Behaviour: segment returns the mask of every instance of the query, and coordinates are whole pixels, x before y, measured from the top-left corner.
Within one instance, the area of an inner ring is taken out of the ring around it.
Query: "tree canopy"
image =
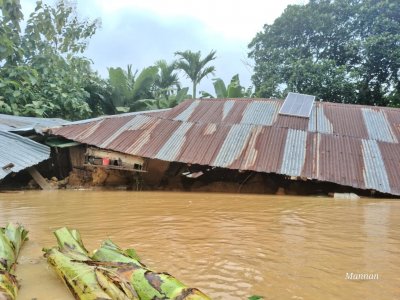
[[[334,102],[399,106],[400,102],[400,6],[397,0],[310,0],[307,5],[289,5],[282,15],[271,25],[264,25],[263,31],[258,33],[249,46],[250,50],[249,55],[255,62],[253,80],[257,96],[266,97],[282,97],[286,92],[291,91],[316,95],[320,99]]]
[[[216,59],[215,55],[216,51],[213,50],[207,55],[202,60],[200,51],[194,52],[187,50],[183,52],[179,51],[174,54],[180,57],[176,65],[177,69],[182,70],[193,83],[193,98],[196,98],[196,90],[197,86],[203,78],[209,75],[209,74],[213,74],[215,70],[214,66],[205,66],[210,62]]]
[[[88,86],[99,85],[100,78],[91,71],[91,61],[80,55],[86,49],[88,40],[95,32],[99,24],[97,20],[92,21],[79,19],[73,6],[64,1],[59,1],[52,7],[37,0],[35,9],[26,21],[26,27],[22,30],[23,17],[19,0],[5,0],[0,2],[0,112],[11,114],[47,117],[61,117],[69,119],[77,119],[90,116],[92,111],[87,101],[90,97],[90,93],[87,89]]]

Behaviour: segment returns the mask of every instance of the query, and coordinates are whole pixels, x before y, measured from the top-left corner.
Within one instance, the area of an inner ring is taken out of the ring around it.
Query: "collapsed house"
[[[229,171],[225,176],[239,176],[244,173],[257,174],[274,174],[302,185],[310,182],[319,183],[331,183],[338,187],[346,187],[392,195],[400,195],[400,109],[320,102],[314,102],[314,98],[306,95],[291,93],[285,101],[273,99],[212,99],[188,100],[169,110],[151,112],[125,114],[74,123],[51,129],[53,135],[81,143],[84,147],[73,164],[78,168],[90,164],[88,148],[112,151],[115,157],[112,163],[117,168],[122,159],[115,154],[129,155],[137,162],[138,172],[142,172],[144,179],[157,185],[162,181],[163,176],[173,174],[170,169],[177,164],[187,167],[186,171],[178,168],[184,177],[202,178],[206,172]],[[110,156],[104,153],[98,156],[97,164],[102,165],[102,159]],[[134,171],[135,162],[128,167]],[[106,167],[110,168],[110,162],[106,160]]]
[[[15,116],[11,115],[0,114],[0,181],[16,174],[22,171],[26,170],[42,188],[51,189],[36,167],[41,163],[50,159],[52,149],[44,144],[45,140],[45,132],[47,128],[57,126],[68,123],[67,121],[60,119],[51,119]],[[46,164],[42,168],[48,170],[49,166]]]

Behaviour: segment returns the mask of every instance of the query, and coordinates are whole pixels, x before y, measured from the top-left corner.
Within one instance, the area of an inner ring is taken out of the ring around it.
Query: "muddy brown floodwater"
[[[79,229],[85,243],[89,249],[95,249],[105,238],[110,238],[121,246],[135,248],[145,263],[151,268],[158,271],[167,271],[189,285],[197,287],[215,299],[246,299],[251,295],[261,295],[269,299],[400,299],[400,200],[364,199],[357,201],[307,197],[251,195],[103,191],[66,191],[0,193],[0,225],[4,226],[9,221],[23,223],[29,230],[29,240],[25,245],[20,257],[17,274],[21,281],[19,300],[73,300],[72,296],[46,264],[41,251],[42,247],[49,247],[57,243],[51,232],[63,225]],[[375,279],[367,280],[345,279],[361,273],[373,275]]]

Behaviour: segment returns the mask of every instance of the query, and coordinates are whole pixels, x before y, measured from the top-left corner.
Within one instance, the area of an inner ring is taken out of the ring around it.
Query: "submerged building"
[[[124,114],[73,123],[51,129],[51,134],[84,144],[88,147],[110,151],[135,157],[141,169],[145,168],[150,172],[152,162],[172,162],[216,168],[281,175],[293,180],[327,182],[358,189],[375,191],[386,194],[400,195],[400,109],[320,102],[314,102],[313,97],[291,93],[285,101],[273,99],[212,99],[188,100],[169,110]]]
[[[69,122],[64,120],[55,118],[47,118],[25,117],[10,115],[0,114],[0,181],[9,176],[17,173],[28,168],[35,178],[40,178],[40,174],[33,168],[38,164],[49,159],[51,154],[51,149],[44,144],[44,132],[50,127],[59,126]]]

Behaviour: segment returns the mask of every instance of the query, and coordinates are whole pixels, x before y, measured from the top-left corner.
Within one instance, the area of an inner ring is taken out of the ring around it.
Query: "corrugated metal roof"
[[[362,140],[354,138],[343,136],[323,134],[318,134],[315,142],[317,146],[315,154],[310,159],[316,160],[315,173],[312,174],[312,178],[318,179],[318,180],[331,182],[363,189],[366,188],[363,175],[364,165],[362,150]]]
[[[244,124],[263,125],[269,126],[273,124],[277,116],[279,106],[277,102],[253,101],[247,105],[240,123]]]
[[[376,190],[381,191],[389,194],[391,190],[388,177],[384,163],[379,146],[377,141],[371,140],[362,140],[362,150],[364,162],[364,179],[366,187],[367,188]]]
[[[16,116],[12,115],[0,114],[0,131],[8,131],[15,132],[35,130],[36,132],[40,133],[46,128],[58,126],[67,124],[69,122],[65,120],[56,118],[42,118],[28,117]]]
[[[29,139],[10,132],[0,131],[0,179],[4,178],[4,177],[13,172],[18,172],[28,167],[35,165],[44,160],[48,159],[50,155],[50,148],[46,146]],[[10,164],[14,166],[8,170],[4,167]]]
[[[363,107],[362,111],[368,133],[370,139],[394,143],[398,142],[393,132],[384,112],[379,110],[364,108]]]
[[[177,116],[173,119],[175,120],[182,121],[188,121],[188,120],[194,111],[197,106],[198,106],[200,102],[199,100],[195,100],[183,111]]]
[[[83,124],[92,122],[96,121],[100,121],[105,119],[122,117],[139,115],[143,115],[156,116],[165,112],[170,111],[170,107],[165,109],[159,109],[151,110],[136,112],[131,112],[114,115],[106,115],[98,117],[87,119],[69,122],[67,123],[70,124]],[[53,127],[57,125],[52,126]],[[59,124],[62,125],[64,124]]]
[[[173,133],[158,152],[155,158],[163,160],[171,161],[175,161],[178,156],[182,151],[181,149],[186,139],[186,132],[194,125],[191,123],[182,123]]]
[[[314,105],[313,110],[310,116],[310,119],[308,125],[308,131],[313,132],[317,132],[331,134],[333,133],[333,126],[331,122],[326,116],[322,105],[316,104],[318,105]]]
[[[235,103],[233,100],[227,100],[229,101],[224,101],[223,110],[223,115],[222,119],[224,120],[228,115],[233,107]]]
[[[389,184],[392,193],[396,194],[400,194],[400,178],[399,174],[400,166],[400,147],[396,144],[380,142],[379,145],[383,161],[384,161],[387,174],[389,180]]]
[[[346,136],[367,139],[369,138],[368,132],[365,124],[362,112],[362,106],[340,104],[326,103],[318,103],[318,105],[322,106],[325,115],[327,119],[332,125],[332,133],[341,136]]]
[[[289,129],[288,131],[281,168],[279,173],[291,176],[301,176],[305,160],[307,135],[307,132],[299,130]]]
[[[251,125],[247,125],[234,124],[231,128],[216,156],[215,160],[210,165],[227,168],[228,167],[232,168],[233,162],[238,159],[243,152],[250,136],[250,133],[252,129]],[[240,167],[236,168],[240,170]]]
[[[400,175],[400,146],[398,142],[400,135],[400,109],[395,109],[319,102],[315,103],[309,118],[303,118],[279,115],[282,100],[262,99],[206,99],[185,101],[173,109],[153,115],[135,114],[111,117],[80,124],[74,124],[52,129],[53,133],[72,140],[134,155],[164,160],[262,172],[271,172],[331,182],[363,189],[373,189],[386,193],[400,195],[399,179]]]
[[[44,160],[48,159],[50,155],[50,149],[48,146],[40,144],[28,138],[23,137],[11,132],[24,132],[33,130],[38,133],[43,133],[43,131],[50,127],[65,125],[70,122],[56,118],[45,118],[25,117],[10,115],[0,114],[0,180],[12,172],[18,172],[28,167],[35,165]],[[9,168],[3,168],[7,165],[13,166]]]

